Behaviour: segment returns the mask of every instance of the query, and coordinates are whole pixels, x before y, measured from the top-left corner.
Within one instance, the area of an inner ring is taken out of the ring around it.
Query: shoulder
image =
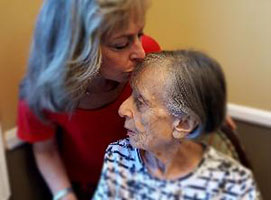
[[[28,142],[32,143],[45,140],[51,138],[55,134],[56,126],[50,118],[46,119],[46,121],[43,121],[34,114],[25,100],[19,100],[18,104],[17,121],[17,128],[18,126],[17,132],[17,136],[21,139]]]
[[[53,123],[54,119],[58,117],[58,115],[62,115],[64,114],[62,113],[58,113],[49,111],[47,110],[43,110],[42,112],[44,119],[41,118],[37,116],[33,110],[31,108],[26,100],[22,99],[21,98],[18,102],[17,108],[18,112],[18,115],[22,115],[28,120],[38,121],[44,124],[44,125],[49,123]],[[64,113],[66,116],[67,114],[68,113]]]
[[[119,160],[125,162],[130,161],[134,161],[136,157],[137,153],[135,148],[132,147],[130,143],[128,138],[115,142],[110,144],[107,148],[105,153],[105,157],[116,160]]]
[[[244,179],[245,177],[247,178],[251,178],[252,174],[251,170],[243,166],[237,161],[230,157],[216,150],[212,147],[207,147],[206,154],[205,152],[204,159],[204,165],[203,165],[207,170],[217,174],[221,178],[225,176],[229,179],[236,181],[240,181]]]
[[[242,196],[248,193],[256,190],[256,184],[253,177],[251,170],[243,166],[237,161],[228,156],[221,153],[211,147],[208,147],[204,156],[204,160],[201,166],[201,174],[205,179],[209,181],[214,189],[221,192],[224,195]]]
[[[146,53],[150,53],[159,52],[161,51],[161,48],[158,42],[153,38],[145,34],[142,37],[142,43],[143,49],[144,49]]]
[[[141,168],[142,166],[139,160],[138,154],[136,149],[132,147],[129,141],[129,139],[123,139],[125,140],[120,140],[116,142],[112,143],[107,147],[104,159],[104,170],[102,171],[109,171],[104,173],[110,173],[112,172],[113,174],[117,172],[120,173],[124,173],[126,174],[126,178],[132,174],[134,174],[137,170]]]
[[[209,169],[210,168],[215,168],[220,171],[223,172],[231,172],[231,174],[243,175],[244,174],[251,174],[251,170],[247,168],[240,164],[240,163],[229,156],[222,153],[216,150],[212,147],[208,146],[206,152],[204,156],[205,162]]]

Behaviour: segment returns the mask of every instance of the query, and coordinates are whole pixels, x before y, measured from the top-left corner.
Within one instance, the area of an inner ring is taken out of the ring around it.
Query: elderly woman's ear
[[[181,119],[176,118],[173,123],[173,131],[172,133],[174,138],[177,139],[183,139],[187,137],[199,124],[198,120],[192,117],[185,117]]]

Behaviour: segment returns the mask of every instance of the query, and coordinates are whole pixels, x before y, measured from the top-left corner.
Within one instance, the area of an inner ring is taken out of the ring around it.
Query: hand
[[[71,192],[69,193],[62,198],[60,199],[63,200],[78,200],[75,194],[76,193]]]

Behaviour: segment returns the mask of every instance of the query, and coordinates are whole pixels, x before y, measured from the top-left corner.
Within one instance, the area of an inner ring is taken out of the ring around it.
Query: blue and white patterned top
[[[122,200],[129,199],[142,200],[175,200],[179,199],[184,200],[257,200],[257,188],[250,170],[242,166],[236,161],[229,157],[223,154],[218,152],[212,147],[206,147],[203,158],[198,167],[191,173],[181,178],[174,180],[162,180],[150,175],[140,157],[139,151],[130,145],[129,139],[124,139],[109,145],[106,151],[102,173],[98,186],[93,198],[95,200],[117,199]]]

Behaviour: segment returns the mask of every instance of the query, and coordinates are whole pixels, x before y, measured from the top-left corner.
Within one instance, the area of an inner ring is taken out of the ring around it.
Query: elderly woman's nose
[[[125,117],[132,118],[132,114],[131,105],[132,107],[131,102],[132,98],[131,96],[125,100],[120,106],[118,112],[120,116],[121,117]]]

